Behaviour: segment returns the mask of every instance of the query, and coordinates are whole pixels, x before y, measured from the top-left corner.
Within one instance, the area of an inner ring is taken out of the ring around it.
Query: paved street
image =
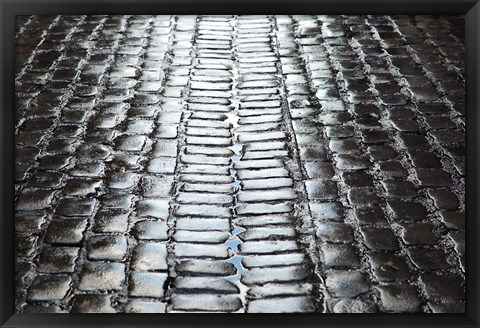
[[[455,16],[18,16],[16,30],[16,215],[16,312],[129,313],[233,312],[238,313],[275,312],[345,313],[464,312],[465,254],[465,183],[464,18]]]

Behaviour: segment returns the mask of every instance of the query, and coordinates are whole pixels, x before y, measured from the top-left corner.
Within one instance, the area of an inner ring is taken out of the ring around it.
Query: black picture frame
[[[1,55],[0,120],[2,127],[0,134],[0,181],[2,192],[0,199],[1,264],[0,271],[0,327],[136,327],[237,326],[262,327],[274,325],[283,326],[361,327],[390,326],[433,327],[479,327],[479,300],[478,267],[480,262],[478,237],[480,233],[478,221],[479,215],[478,196],[480,157],[479,147],[480,107],[479,59],[480,55],[480,5],[477,0],[293,0],[101,0],[49,0],[0,0],[1,24]],[[358,314],[286,315],[280,314],[235,316],[223,314],[212,315],[206,314],[157,315],[153,314],[73,314],[65,315],[43,314],[15,314],[14,309],[14,134],[14,49],[15,15],[88,14],[161,14],[364,14],[444,14],[466,15],[466,99],[467,109],[466,128],[467,153],[466,160],[466,203],[467,227],[466,231],[467,251],[466,314]]]

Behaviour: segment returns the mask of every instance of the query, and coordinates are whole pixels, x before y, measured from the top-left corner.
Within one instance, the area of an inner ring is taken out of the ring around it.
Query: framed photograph
[[[319,326],[363,327],[380,326],[478,327],[478,167],[480,8],[478,1],[323,1],[189,1],[5,1],[1,2],[2,30],[1,153],[1,327],[104,327]]]

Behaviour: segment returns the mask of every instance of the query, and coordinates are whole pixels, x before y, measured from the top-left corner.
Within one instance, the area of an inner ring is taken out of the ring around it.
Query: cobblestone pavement
[[[400,16],[22,16],[17,18],[16,59],[16,311],[20,312],[309,312],[326,313],[357,312],[464,312],[465,231],[464,208],[464,25],[462,17]]]

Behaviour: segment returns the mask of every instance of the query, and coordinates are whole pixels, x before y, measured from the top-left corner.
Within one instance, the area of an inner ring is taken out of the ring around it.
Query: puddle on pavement
[[[246,229],[242,227],[239,226],[235,227],[232,231],[232,235],[236,236],[245,231],[246,231]]]
[[[238,244],[239,246],[242,242],[237,238],[235,239],[224,242],[226,243],[223,244],[232,250],[236,252],[237,250],[238,252]]]

